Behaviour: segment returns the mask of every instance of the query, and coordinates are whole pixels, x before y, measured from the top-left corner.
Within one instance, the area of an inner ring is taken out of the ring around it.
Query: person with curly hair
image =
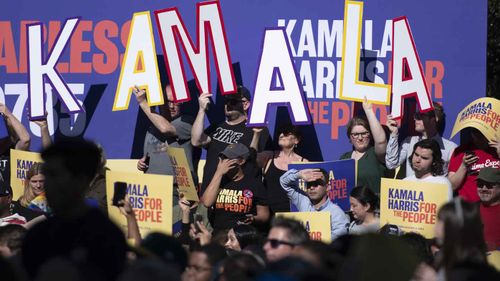
[[[424,139],[415,144],[411,155],[408,160],[415,175],[408,176],[403,180],[417,181],[444,184],[447,186],[448,190],[449,199],[453,198],[453,193],[451,184],[447,177],[443,175],[445,171],[443,167],[444,163],[438,142],[433,139]]]

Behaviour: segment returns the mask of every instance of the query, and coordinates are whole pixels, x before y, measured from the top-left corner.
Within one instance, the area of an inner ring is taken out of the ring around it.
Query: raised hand
[[[209,110],[208,109],[208,105],[210,104],[210,99],[208,98],[212,97],[212,94],[210,93],[202,93],[198,99],[199,105],[199,109],[205,111]]]
[[[387,115],[387,120],[386,125],[390,131],[391,133],[391,135],[397,135],[398,131],[397,121],[391,117],[393,116],[391,115]]]
[[[223,175],[224,175],[230,170],[237,165],[237,163],[238,159],[223,159],[219,158],[219,162],[217,168],[217,172]]]
[[[323,174],[320,169],[304,169],[299,172],[299,177],[305,181],[308,182],[312,182],[319,179],[323,179]]]
[[[146,102],[146,93],[144,89],[140,89],[137,85],[135,85],[132,91],[135,96],[138,103]]]

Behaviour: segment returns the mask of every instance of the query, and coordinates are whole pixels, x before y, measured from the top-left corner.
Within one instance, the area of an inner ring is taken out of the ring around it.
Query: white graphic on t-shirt
[[[213,135],[212,138],[218,141],[223,142],[229,144],[233,144],[238,142],[239,140],[243,135],[243,133],[233,131],[233,130],[224,129],[219,127]]]

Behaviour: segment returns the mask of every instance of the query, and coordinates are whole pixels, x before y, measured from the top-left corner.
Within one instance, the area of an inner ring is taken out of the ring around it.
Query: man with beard
[[[249,150],[243,143],[229,144],[220,154],[219,161],[217,168],[205,192],[201,198],[201,202],[208,208],[213,207],[213,224],[214,232],[223,230],[227,230],[238,224],[258,224],[266,223],[269,218],[269,209],[266,202],[266,193],[262,183],[253,176],[245,173],[243,169],[249,155]]]
[[[331,226],[331,235],[333,240],[346,233],[346,226],[349,222],[348,218],[340,207],[329,199],[327,192],[328,173],[322,169],[304,169],[299,171],[294,169],[293,168],[280,177],[280,184],[287,194],[291,203],[295,205],[300,212],[312,212],[319,211],[330,212]],[[299,179],[306,181],[306,190],[305,192],[299,189],[298,184]]]
[[[488,250],[496,250],[500,249],[500,226],[499,222],[500,214],[500,170],[492,167],[485,167],[480,170],[476,180],[477,188],[477,192],[480,199],[480,212],[484,227],[484,235]]]
[[[247,118],[247,111],[250,105],[250,92],[244,86],[238,86],[238,93],[224,96],[224,108],[226,120],[216,126],[210,126],[204,132],[204,120],[212,94],[208,93],[203,93],[199,98],[199,110],[192,128],[191,135],[192,133],[191,143],[197,147],[204,146],[207,150],[206,161],[201,188],[201,192],[203,193],[213,177],[218,165],[219,159],[219,155],[228,145],[232,144],[241,143],[249,147],[251,143],[253,135],[253,130],[245,125]],[[269,139],[269,132],[265,127],[258,145],[260,145],[259,151],[266,146]],[[244,172],[252,173],[253,168],[250,162]]]

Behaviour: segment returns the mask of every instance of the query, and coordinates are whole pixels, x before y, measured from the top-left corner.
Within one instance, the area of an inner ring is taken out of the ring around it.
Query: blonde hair
[[[37,175],[42,174],[42,163],[34,162],[26,174],[24,185],[24,193],[19,199],[20,204],[24,207],[27,207],[32,200],[36,197],[30,185],[30,180],[33,176]]]

